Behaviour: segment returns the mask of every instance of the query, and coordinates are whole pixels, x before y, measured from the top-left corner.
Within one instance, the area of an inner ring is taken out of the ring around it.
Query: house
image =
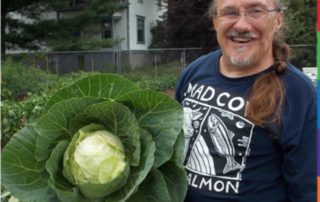
[[[147,50],[150,44],[151,44],[152,38],[151,30],[157,23],[166,10],[167,6],[164,0],[118,0],[124,3],[128,3],[128,7],[121,11],[115,13],[111,16],[101,16],[99,20],[91,24],[81,31],[80,35],[84,37],[91,37],[98,39],[112,38],[121,42],[114,48],[122,50]],[[69,7],[59,12],[59,18],[69,17],[79,14],[88,0],[72,0]]]
[[[44,46],[41,50],[46,52],[46,60],[41,62],[40,67],[59,73],[64,73],[81,70],[85,71],[100,70],[116,66],[117,72],[123,71],[123,66],[131,66],[128,68],[135,68],[140,67],[147,63],[153,65],[154,58],[150,56],[148,49],[152,41],[151,29],[156,25],[166,11],[167,7],[166,0],[117,0],[124,3],[128,3],[128,7],[111,15],[102,15],[93,22],[87,25],[76,34],[85,39],[105,39],[110,38],[120,41],[115,47],[94,51],[51,52],[49,47]],[[56,20],[66,18],[71,18],[82,13],[85,7],[90,0],[70,0],[70,4],[64,9],[57,11],[53,11],[43,14],[44,18]],[[7,52],[13,53],[30,52],[27,50],[11,50]],[[14,13],[15,18],[21,17]]]

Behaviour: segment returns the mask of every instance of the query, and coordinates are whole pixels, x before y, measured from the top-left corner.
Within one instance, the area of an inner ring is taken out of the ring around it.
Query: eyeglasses
[[[267,16],[269,12],[279,12],[282,10],[279,8],[277,8],[269,10],[265,8],[255,7],[251,7],[253,8],[244,9],[246,10],[241,11],[238,9],[233,8],[229,8],[221,10],[216,13],[216,16],[223,20],[230,21],[234,21],[238,19],[241,15],[242,11],[243,12],[245,16],[249,17],[250,19],[258,21],[263,19]]]

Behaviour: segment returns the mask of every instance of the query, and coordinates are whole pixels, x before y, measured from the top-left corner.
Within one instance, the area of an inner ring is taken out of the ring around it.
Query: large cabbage
[[[2,151],[2,183],[14,196],[22,201],[56,202],[61,201],[69,202],[96,201],[116,202],[123,201],[136,201],[183,202],[187,187],[187,178],[182,164],[184,139],[181,128],[183,116],[181,106],[175,101],[164,94],[150,90],[142,90],[133,83],[119,75],[103,74],[98,74],[80,80],[56,93],[48,102],[46,112],[36,121],[28,125],[16,133]]]

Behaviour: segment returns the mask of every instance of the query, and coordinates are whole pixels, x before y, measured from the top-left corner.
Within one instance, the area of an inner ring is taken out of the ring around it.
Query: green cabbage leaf
[[[182,109],[179,103],[163,93],[150,90],[143,90],[130,81],[121,76],[113,74],[97,74],[82,79],[60,90],[48,100],[46,112],[34,122],[29,124],[15,134],[3,149],[1,157],[2,175],[2,183],[11,193],[15,197],[21,201],[44,202],[101,202],[138,201],[183,202],[187,188],[187,178],[183,166],[183,157],[184,137],[182,131]]]

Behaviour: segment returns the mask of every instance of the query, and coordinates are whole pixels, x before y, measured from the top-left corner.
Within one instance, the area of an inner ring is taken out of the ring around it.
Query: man
[[[176,99],[184,106],[184,131],[186,139],[186,145],[184,151],[185,159],[184,163],[187,173],[189,185],[186,201],[199,202],[316,202],[316,93],[311,81],[292,65],[287,62],[289,47],[282,41],[281,36],[283,25],[283,7],[280,0],[216,0],[211,4],[209,13],[212,17],[213,23],[221,49],[198,59],[187,67],[177,85]]]

